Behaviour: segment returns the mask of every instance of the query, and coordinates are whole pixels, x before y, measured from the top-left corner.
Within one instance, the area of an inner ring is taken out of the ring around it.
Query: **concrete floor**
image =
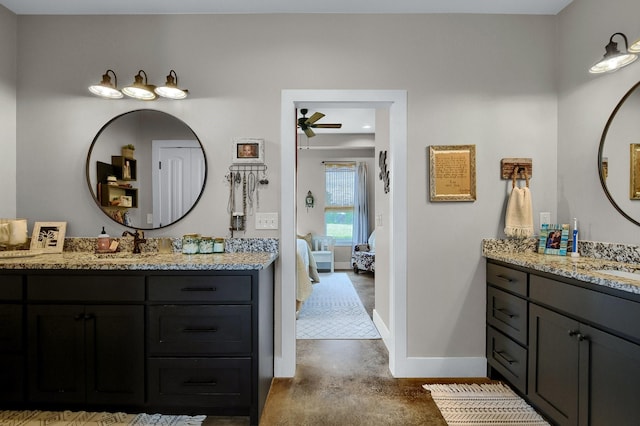
[[[388,371],[388,352],[382,340],[297,340],[297,366],[295,378],[275,378],[260,421],[261,426],[295,426],[332,425],[338,426],[379,425],[422,425],[447,426],[428,392],[421,387],[424,383],[437,381],[422,379],[394,379]],[[355,274],[351,271],[336,271],[347,272],[370,315],[374,305],[373,276],[369,273]],[[249,424],[248,417],[232,418],[209,417],[203,425],[244,426]]]

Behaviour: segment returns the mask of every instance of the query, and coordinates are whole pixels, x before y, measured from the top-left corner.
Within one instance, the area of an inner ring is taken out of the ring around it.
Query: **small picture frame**
[[[46,253],[61,253],[63,250],[64,241],[66,232],[66,222],[36,222],[34,225],[30,247],[31,250],[37,250]]]
[[[539,241],[538,253],[543,254],[559,255],[564,256],[567,254],[567,250],[569,235],[569,224],[542,224],[540,232]]]
[[[237,164],[243,164],[247,163],[254,164],[264,164],[264,140],[255,138],[235,138],[233,141],[233,154],[232,163]]]

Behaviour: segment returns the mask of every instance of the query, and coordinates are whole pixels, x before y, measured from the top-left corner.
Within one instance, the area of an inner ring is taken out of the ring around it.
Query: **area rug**
[[[311,295],[304,303],[299,313],[296,325],[298,339],[379,339],[380,335],[366,311],[349,278],[346,273],[321,273],[320,282],[313,285],[313,291]]]
[[[548,426],[549,424],[530,406],[507,386],[501,383],[489,384],[426,384],[422,386],[430,392],[433,399],[449,426],[494,426],[498,425],[513,426],[517,425],[530,426]]]
[[[114,426],[119,425],[142,426],[194,426],[201,425],[206,416],[167,415],[155,414],[135,414],[99,412],[71,411],[36,411],[0,411],[0,426]]]

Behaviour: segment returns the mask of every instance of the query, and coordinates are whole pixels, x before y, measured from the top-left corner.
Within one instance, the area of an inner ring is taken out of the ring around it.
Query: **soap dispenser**
[[[104,227],[102,227],[102,230],[97,239],[97,250],[100,251],[109,251],[110,249],[110,237],[105,231]]]

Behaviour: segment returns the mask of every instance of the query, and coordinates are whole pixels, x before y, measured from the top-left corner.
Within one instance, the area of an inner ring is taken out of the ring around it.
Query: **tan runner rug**
[[[507,386],[501,383],[492,384],[426,384],[422,386],[430,392],[433,399],[449,426],[494,426],[498,425],[511,426],[521,425],[525,426],[548,426],[549,424],[530,406]]]
[[[145,426],[197,426],[202,424],[206,416],[167,415],[155,414],[135,414],[99,412],[71,411],[35,411],[0,411],[0,426],[114,426],[118,425]]]

